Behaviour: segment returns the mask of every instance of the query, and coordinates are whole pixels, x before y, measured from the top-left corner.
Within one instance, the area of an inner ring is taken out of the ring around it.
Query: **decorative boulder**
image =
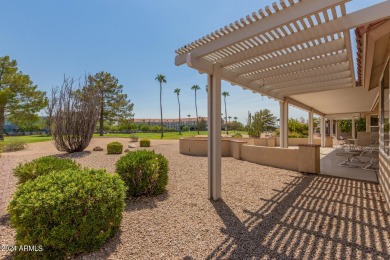
[[[96,146],[98,147],[93,148],[93,151],[103,151],[103,148],[99,147],[101,146]]]
[[[127,149],[123,151],[126,153],[131,152],[129,151],[131,150]]]

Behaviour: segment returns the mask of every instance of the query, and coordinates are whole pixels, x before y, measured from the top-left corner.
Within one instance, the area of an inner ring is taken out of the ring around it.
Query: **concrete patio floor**
[[[346,159],[345,157],[336,155],[340,150],[332,148],[321,148],[320,155],[321,159],[320,170],[320,174],[324,175],[343,178],[355,180],[365,181],[374,183],[378,183],[377,171],[372,171],[361,169],[368,164],[366,163],[353,163],[359,167],[354,168],[348,167],[343,167],[338,165]]]

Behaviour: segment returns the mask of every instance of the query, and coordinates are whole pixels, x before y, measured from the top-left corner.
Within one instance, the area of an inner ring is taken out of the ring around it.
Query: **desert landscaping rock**
[[[77,258],[80,259],[234,259],[390,259],[390,219],[379,186],[371,183],[311,175],[259,165],[230,158],[222,158],[222,199],[216,202],[207,199],[207,158],[186,156],[179,154],[178,141],[153,140],[154,148],[135,148],[137,149],[151,149],[166,156],[170,164],[168,193],[152,198],[141,197],[128,200],[119,233],[98,251]],[[115,162],[123,155],[109,155],[87,152],[97,145],[103,147],[114,140],[126,144],[129,140],[117,138],[94,138],[86,152],[67,155],[58,152],[51,142],[31,144],[27,150],[13,153],[7,153],[0,159],[1,179],[1,196],[0,237],[0,244],[14,244],[15,232],[10,226],[6,207],[14,191],[17,181],[11,173],[12,168],[20,162],[51,154],[73,158],[85,167],[106,168],[110,173],[115,171]],[[0,250],[0,257],[4,258],[9,254]]]
[[[103,151],[103,148],[99,147],[101,146],[96,146],[98,147],[93,148],[93,151]]]
[[[137,148],[137,146],[131,144],[127,146],[129,147],[127,148],[134,149],[132,148]]]

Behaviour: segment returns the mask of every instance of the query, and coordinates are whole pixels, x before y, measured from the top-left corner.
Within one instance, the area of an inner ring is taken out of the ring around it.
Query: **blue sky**
[[[175,67],[174,62],[174,50],[213,31],[272,3],[274,1],[232,0],[203,0],[191,1],[169,0],[69,0],[65,1],[53,0],[16,0],[10,1],[0,0],[2,12],[0,19],[1,29],[0,56],[8,55],[17,60],[22,71],[30,75],[32,80],[43,90],[49,91],[51,87],[61,85],[64,74],[77,78],[81,77],[86,73],[93,74],[100,71],[106,71],[117,77],[134,105],[135,118],[159,118],[159,87],[155,79],[156,74],[165,74],[167,79],[163,92],[163,113],[165,118],[177,118],[178,112],[176,96],[173,92],[176,87],[181,89],[182,116],[195,115],[194,94],[190,89],[192,85],[197,84],[202,88],[198,95],[199,116],[207,116],[207,95],[204,89],[208,78],[185,66]],[[279,113],[279,104],[272,100],[223,82],[222,89],[230,93],[228,100],[228,115],[238,117],[241,122],[245,123],[248,111],[253,112],[268,107],[277,117]],[[347,12],[351,12],[384,0],[354,0],[347,4]],[[308,115],[300,110],[291,107],[290,117],[295,118]]]

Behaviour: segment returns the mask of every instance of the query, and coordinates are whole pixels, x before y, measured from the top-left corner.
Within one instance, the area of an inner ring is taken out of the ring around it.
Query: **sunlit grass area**
[[[31,135],[27,136],[5,136],[4,142],[21,141],[27,143],[32,143],[48,141],[52,140],[52,137],[47,135]],[[165,132],[163,139],[168,140],[177,140],[184,137],[193,137],[198,135],[197,131],[184,131],[181,135],[177,132]],[[94,137],[100,138],[129,138],[131,134],[121,133],[110,133],[108,134],[104,134],[104,136],[100,137],[99,134],[94,134]],[[140,138],[155,139],[160,139],[161,135],[160,133],[133,133]],[[206,131],[199,131],[199,135],[206,135],[209,133]],[[230,131],[229,134],[234,134],[234,131]],[[245,132],[240,132],[242,134],[248,134]],[[221,134],[225,134],[224,130]]]
[[[164,138],[162,139],[169,140],[176,140],[185,137],[193,137],[199,134],[198,133],[197,131],[184,131],[180,136],[179,132],[164,132]],[[155,139],[160,139],[161,135],[161,133],[135,133],[133,134],[140,138]],[[101,138],[109,137],[124,138],[129,138],[131,134],[113,133],[109,133],[111,134],[106,134],[102,137]],[[208,135],[207,131],[201,131],[200,130],[199,135]],[[99,134],[95,134],[94,137],[100,137]]]
[[[31,143],[42,142],[52,140],[52,137],[47,135],[30,135],[28,136],[5,136],[4,139],[5,142],[20,141],[27,143]]]

